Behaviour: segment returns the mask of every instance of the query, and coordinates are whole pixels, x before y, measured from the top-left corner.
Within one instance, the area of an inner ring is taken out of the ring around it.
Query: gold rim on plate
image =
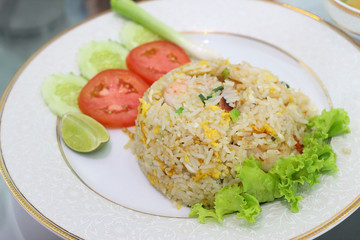
[[[331,4],[332,4],[344,11],[354,16],[359,17],[360,17],[360,10],[347,4],[347,3],[340,1],[342,2],[340,2],[336,0],[329,0]]]

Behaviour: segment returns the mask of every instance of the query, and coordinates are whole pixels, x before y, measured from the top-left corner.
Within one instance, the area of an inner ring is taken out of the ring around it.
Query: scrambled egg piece
[[[161,127],[158,125],[154,128],[154,134],[158,134]]]
[[[267,124],[265,124],[260,128],[259,128],[254,125],[251,126],[256,133],[265,133],[270,134],[274,136],[277,136],[277,134],[275,130]]]
[[[204,121],[203,123],[202,121],[202,126],[204,130],[204,133],[205,137],[211,140],[212,140],[211,145],[216,146],[219,144],[215,142],[221,138],[221,136],[217,130],[212,128],[208,127],[209,122],[208,121]]]
[[[146,114],[151,105],[145,102],[146,101],[141,98],[139,99],[140,103],[140,108],[139,108],[141,116],[144,117],[146,117]]]
[[[221,115],[224,119],[226,126],[230,126],[229,125],[231,118],[229,113],[225,112],[221,113]],[[220,124],[223,124],[223,122],[224,121],[220,120]]]
[[[278,82],[278,80],[274,75],[270,74],[266,74],[266,80],[271,82],[276,83]]]
[[[207,109],[211,109],[213,111],[217,111],[215,110],[222,109],[218,106],[212,105],[210,106],[206,106]]]

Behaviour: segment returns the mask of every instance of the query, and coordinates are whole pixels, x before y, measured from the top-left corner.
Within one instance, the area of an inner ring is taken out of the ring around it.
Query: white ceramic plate
[[[185,32],[191,38],[218,50],[233,63],[245,60],[257,66],[269,69],[282,80],[306,93],[319,108],[342,107],[348,111],[351,119],[351,134],[333,139],[332,145],[338,156],[339,173],[321,176],[321,183],[310,189],[303,189],[304,200],[300,203],[300,212],[294,215],[282,201],[262,205],[263,211],[254,224],[236,220],[235,216],[226,217],[223,223],[211,222],[202,225],[195,219],[187,218],[188,209],[184,207],[178,210],[150,185],[139,169],[134,156],[122,147],[127,143],[127,136],[120,130],[110,130],[111,140],[106,147],[93,154],[77,154],[65,147],[58,136],[57,127],[57,118],[51,114],[41,98],[40,89],[43,78],[52,73],[78,72],[75,55],[81,45],[92,40],[117,39],[123,20],[111,11],[85,22],[56,38],[38,51],[17,73],[2,99],[1,126],[1,173],[15,197],[36,219],[63,237],[77,239],[235,239],[272,239],[309,238],[318,235],[334,226],[356,209],[360,203],[360,199],[359,124],[360,48],[344,34],[311,14],[267,1],[211,0],[186,1],[170,0],[140,3],[142,7],[177,30]],[[351,154],[344,154],[342,149],[351,149]]]

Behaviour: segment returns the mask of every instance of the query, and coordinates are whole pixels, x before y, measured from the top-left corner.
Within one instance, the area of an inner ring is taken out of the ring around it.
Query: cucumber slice
[[[122,43],[126,46],[126,48],[130,50],[144,43],[159,40],[163,39],[162,38],[140,25],[135,23],[131,21],[126,21],[123,25],[120,33],[119,34],[120,39]]]
[[[53,113],[60,117],[68,112],[81,112],[78,106],[78,96],[80,92],[83,87],[88,81],[84,78],[71,73],[68,74],[54,74],[47,77],[43,81],[41,90],[43,98],[46,104]]]
[[[81,74],[88,79],[90,79],[100,72],[107,69],[126,69],[126,64],[125,62],[128,51],[123,45],[117,42],[110,40],[106,41],[94,41],[84,44],[79,50],[77,56],[77,60],[80,70]]]

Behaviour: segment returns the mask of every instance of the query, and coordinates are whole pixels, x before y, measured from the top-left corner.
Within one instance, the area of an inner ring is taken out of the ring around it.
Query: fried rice
[[[135,138],[130,142],[130,147],[136,156],[141,169],[152,185],[175,203],[189,206],[199,202],[212,207],[215,193],[224,186],[240,182],[236,176],[235,167],[252,154],[262,162],[262,167],[265,171],[269,170],[280,156],[287,156],[301,153],[302,141],[308,119],[316,113],[316,108],[311,105],[308,97],[292,88],[286,83],[278,79],[274,74],[267,70],[252,66],[245,62],[238,64],[232,64],[228,60],[194,61],[169,72],[151,86],[140,101],[139,112],[136,122]]]

